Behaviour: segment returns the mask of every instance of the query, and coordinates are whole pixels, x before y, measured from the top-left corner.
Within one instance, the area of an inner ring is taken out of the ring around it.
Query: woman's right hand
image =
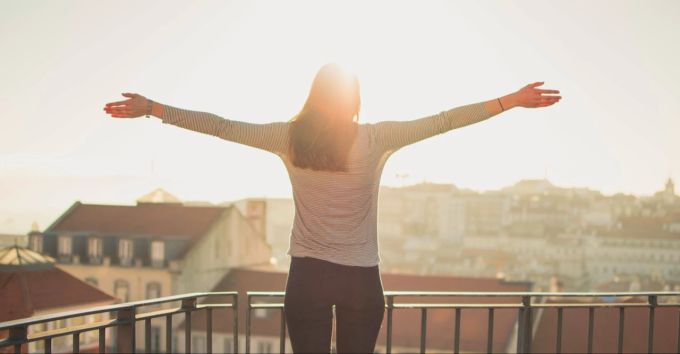
[[[121,93],[125,97],[129,97],[128,100],[106,103],[104,110],[108,114],[115,118],[136,118],[147,114],[148,99],[141,95],[134,93]]]
[[[527,108],[534,108],[550,106],[558,102],[562,97],[554,94],[559,94],[559,90],[545,89],[540,89],[536,87],[543,85],[545,82],[536,82],[529,84],[519,90],[512,95],[515,105]]]

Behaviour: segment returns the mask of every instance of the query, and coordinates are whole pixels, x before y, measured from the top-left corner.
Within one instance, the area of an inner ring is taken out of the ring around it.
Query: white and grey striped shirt
[[[380,179],[383,167],[388,157],[399,148],[442,133],[487,119],[491,116],[482,102],[454,108],[434,115],[411,121],[386,121],[373,124],[360,124],[357,134],[348,156],[346,172],[315,171],[294,167],[288,157],[288,122],[277,122],[265,124],[256,124],[226,119],[211,113],[187,110],[165,105],[162,122],[276,153],[284,162],[291,182],[295,207],[295,217],[290,237],[289,255],[297,257],[312,257],[343,265],[370,267],[380,263],[377,235],[377,206]]]

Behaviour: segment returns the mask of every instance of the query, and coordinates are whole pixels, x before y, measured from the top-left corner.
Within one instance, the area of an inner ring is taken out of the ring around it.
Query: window
[[[269,341],[259,341],[258,344],[257,348],[258,348],[257,352],[260,353],[271,353],[272,351],[272,343]]]
[[[163,266],[164,260],[165,259],[164,254],[164,242],[162,241],[152,241],[151,244],[151,255],[152,265],[155,266]]]
[[[102,258],[102,239],[94,237],[90,237],[89,239],[88,237],[88,255],[91,261],[92,260],[96,261]]]
[[[114,283],[114,296],[124,302],[128,302],[130,300],[129,297],[129,284],[127,281],[118,279]]]
[[[124,239],[120,239],[118,247],[118,257],[121,265],[131,265],[132,261],[133,253],[133,244],[132,240]]]
[[[71,237],[67,236],[59,236],[58,239],[58,252],[59,256],[70,256],[72,252],[72,242]]]
[[[197,335],[193,335],[192,338],[191,347],[192,353],[205,353],[207,350],[205,337]]]
[[[152,299],[157,298],[161,296],[161,284],[157,282],[151,282],[147,284],[146,291],[146,298],[148,299]]]
[[[38,253],[42,253],[43,251],[43,237],[38,235],[35,235],[30,237],[30,249]]]

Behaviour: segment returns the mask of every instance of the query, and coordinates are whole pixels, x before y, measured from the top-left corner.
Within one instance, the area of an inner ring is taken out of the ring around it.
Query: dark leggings
[[[378,266],[370,267],[345,266],[318,259],[307,257],[292,257],[290,269],[288,276],[284,301],[285,314],[292,347],[295,353],[329,353],[332,333],[332,306],[335,305],[336,323],[336,341],[338,353],[373,353],[377,337],[383,318],[385,304]]]

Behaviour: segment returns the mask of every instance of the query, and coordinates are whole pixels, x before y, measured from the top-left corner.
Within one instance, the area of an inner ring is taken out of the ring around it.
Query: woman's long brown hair
[[[346,171],[346,164],[348,154],[357,132],[357,123],[360,106],[359,84],[356,76],[346,74],[337,64],[327,64],[320,69],[313,80],[309,95],[301,111],[291,119],[289,133],[289,154],[294,166],[307,169],[331,171]]]

